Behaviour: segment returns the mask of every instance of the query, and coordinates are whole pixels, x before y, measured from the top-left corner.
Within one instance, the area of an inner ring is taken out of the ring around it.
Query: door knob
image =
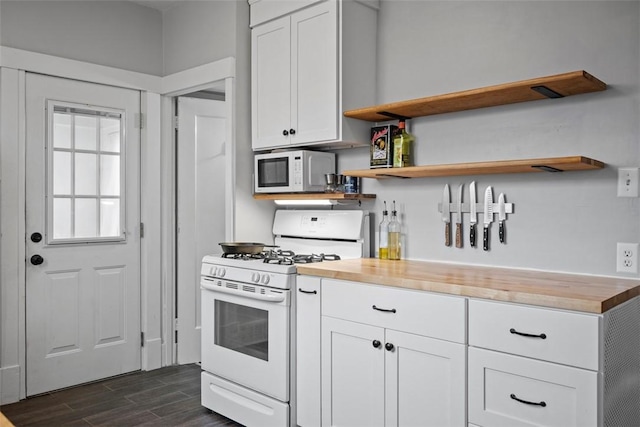
[[[35,243],[37,243],[41,241],[42,239],[42,234],[38,232],[34,232],[30,237],[31,241]]]
[[[283,134],[284,136],[288,136],[289,132],[285,129],[284,131],[283,129]]]
[[[385,349],[388,351],[393,351],[394,347],[395,346],[391,343],[386,343],[385,345]]]
[[[39,265],[43,263],[44,261],[43,257],[37,254],[35,255],[33,255],[30,259],[31,264],[34,265]]]
[[[293,128],[289,130],[289,134],[291,135],[295,135],[296,132],[295,129],[294,130]]]

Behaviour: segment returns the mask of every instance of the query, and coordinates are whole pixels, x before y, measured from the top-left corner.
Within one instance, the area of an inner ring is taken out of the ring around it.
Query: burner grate
[[[266,250],[262,252],[254,254],[228,253],[223,253],[222,258],[245,260],[263,260],[264,263],[286,265],[313,263],[325,261],[341,260],[340,256],[336,254],[296,254],[292,251],[288,250]]]

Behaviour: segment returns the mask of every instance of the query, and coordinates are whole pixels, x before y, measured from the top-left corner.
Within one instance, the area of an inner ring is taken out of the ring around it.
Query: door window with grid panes
[[[126,240],[124,216],[125,208],[124,190],[126,186],[124,150],[124,112],[107,108],[52,101],[48,101],[47,151],[48,155],[47,188],[47,243],[83,243]]]

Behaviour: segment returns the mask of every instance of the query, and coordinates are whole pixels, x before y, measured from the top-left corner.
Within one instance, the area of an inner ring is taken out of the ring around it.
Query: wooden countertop
[[[14,426],[0,411],[0,427],[12,427]]]
[[[298,265],[297,274],[309,275],[420,290],[509,302],[594,313],[602,313],[640,294],[640,280],[547,272],[539,271],[449,264],[443,263],[404,260],[394,261],[365,258]]]

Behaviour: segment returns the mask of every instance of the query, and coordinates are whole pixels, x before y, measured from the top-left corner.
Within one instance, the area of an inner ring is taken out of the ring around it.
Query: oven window
[[[284,187],[289,186],[289,176],[288,172],[289,168],[289,157],[278,157],[280,158],[266,159],[258,159],[258,183],[259,187]]]
[[[215,300],[215,318],[214,322],[215,326],[214,343],[219,346],[242,353],[268,362],[268,311],[218,300]]]

